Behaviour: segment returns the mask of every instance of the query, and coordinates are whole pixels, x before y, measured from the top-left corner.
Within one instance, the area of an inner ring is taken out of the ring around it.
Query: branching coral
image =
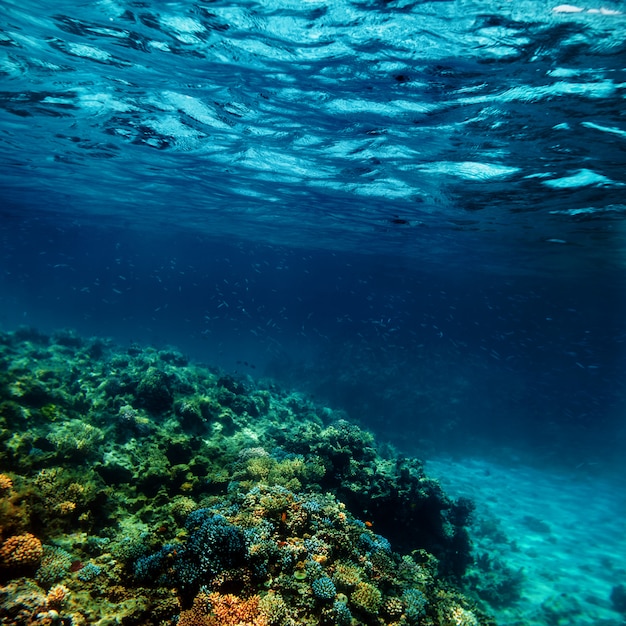
[[[209,601],[212,608],[212,613],[217,619],[217,623],[223,626],[269,626],[268,618],[260,612],[259,605],[260,597],[257,595],[244,599],[231,594],[210,593],[209,597]]]
[[[336,589],[332,580],[327,576],[323,576],[313,581],[311,586],[313,594],[317,599],[324,601],[334,600],[336,593]]]
[[[333,577],[334,581],[340,589],[345,591],[353,589],[361,580],[362,574],[360,568],[353,564],[347,562],[339,561],[335,563]]]
[[[11,478],[6,474],[2,473],[0,476],[0,494],[10,490],[13,486],[13,482]]]
[[[262,615],[266,617],[270,625],[271,626],[280,626],[286,619],[288,612],[288,608],[281,594],[274,591],[269,591],[268,593],[262,596],[259,601],[259,610]]]
[[[217,626],[215,618],[211,613],[211,606],[207,594],[198,594],[194,600],[192,605],[189,609],[182,611],[177,622],[177,626]]]
[[[66,586],[62,585],[56,585],[49,589],[46,598],[46,606],[53,609],[57,609],[61,607],[68,598],[70,594],[69,590]]]
[[[472,612],[457,605],[448,608],[444,615],[443,626],[478,626],[479,624],[478,620]]]
[[[44,545],[41,561],[35,577],[42,585],[48,585],[56,582],[68,575],[73,561],[72,556],[66,551],[56,546]]]
[[[104,438],[104,434],[100,428],[77,419],[71,419],[57,427],[49,433],[48,439],[56,448],[60,455],[75,456],[87,456],[94,453],[97,446]]]

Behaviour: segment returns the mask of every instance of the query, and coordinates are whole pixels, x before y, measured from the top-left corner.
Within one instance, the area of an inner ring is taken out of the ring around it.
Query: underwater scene
[[[29,626],[625,626],[626,616],[626,5],[618,0],[208,0],[1,0],[0,5],[0,625]]]

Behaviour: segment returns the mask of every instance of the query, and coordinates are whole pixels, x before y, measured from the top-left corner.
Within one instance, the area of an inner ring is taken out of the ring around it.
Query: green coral
[[[61,408],[54,404],[48,404],[41,407],[40,410],[41,415],[47,420],[52,422],[62,418],[62,413]]]
[[[382,594],[378,588],[372,584],[367,582],[359,582],[350,596],[350,603],[358,609],[363,611],[368,614],[373,615],[377,614],[382,604]]]
[[[56,449],[59,454],[69,456],[77,455],[86,456],[95,452],[96,447],[104,440],[104,434],[102,430],[97,427],[78,419],[71,419],[61,423],[57,426],[48,434],[47,439]]]
[[[156,413],[163,413],[172,407],[173,396],[172,387],[173,381],[173,377],[167,374],[162,370],[155,367],[150,367],[137,385],[136,396],[139,402],[149,410]]]
[[[361,568],[351,563],[342,561],[339,561],[335,563],[333,575],[333,579],[339,589],[345,591],[353,589],[361,581],[363,573]]]
[[[72,555],[63,549],[55,546],[43,545],[43,555],[34,578],[44,586],[49,586],[63,579],[69,574],[73,559]]]

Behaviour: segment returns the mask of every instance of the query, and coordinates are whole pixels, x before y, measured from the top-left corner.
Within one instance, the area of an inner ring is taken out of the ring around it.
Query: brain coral
[[[10,536],[4,543],[0,549],[0,561],[3,565],[17,567],[37,564],[43,555],[43,547],[40,540],[30,533],[23,533],[25,534]]]

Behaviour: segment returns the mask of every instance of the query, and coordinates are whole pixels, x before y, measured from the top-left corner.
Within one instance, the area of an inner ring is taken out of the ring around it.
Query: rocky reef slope
[[[239,378],[188,361],[180,352],[132,346],[127,350],[101,339],[82,339],[68,331],[45,337],[29,328],[0,336],[0,624],[72,624],[285,625],[294,624],[466,626],[492,623],[456,586],[471,559],[467,527],[472,502],[450,500],[416,459],[400,457],[340,414],[272,385]]]

